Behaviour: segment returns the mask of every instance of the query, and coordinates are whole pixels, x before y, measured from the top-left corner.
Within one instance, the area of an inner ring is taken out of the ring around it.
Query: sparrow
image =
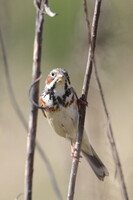
[[[79,104],[79,100],[75,91],[71,85],[70,79],[68,74],[66,70],[61,68],[56,68],[51,71],[48,76],[45,83],[45,87],[43,92],[40,97],[40,105],[43,107],[42,111],[44,115],[47,119],[50,125],[58,135],[68,139],[71,143],[72,148],[73,147],[75,142],[76,142],[76,136],[78,132],[79,112],[80,107]],[[84,131],[81,147],[81,151],[82,153],[89,163],[92,169],[96,175],[100,180],[104,180],[104,177],[109,175],[109,174],[107,169],[98,156],[89,141],[86,132]]]

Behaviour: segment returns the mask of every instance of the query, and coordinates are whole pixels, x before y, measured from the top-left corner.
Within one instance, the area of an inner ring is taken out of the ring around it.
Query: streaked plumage
[[[68,74],[66,70],[61,68],[58,68],[51,71],[46,80],[46,84],[43,92],[40,98],[40,102],[43,107],[45,108],[43,111],[44,115],[47,119],[49,123],[56,133],[61,136],[70,140],[72,144],[75,143],[76,137],[76,136],[78,129],[79,113],[78,98],[75,91],[74,90],[71,86],[70,80]],[[81,149],[83,154],[89,163],[95,173],[100,180],[104,180],[104,177],[108,175],[108,171],[104,165],[99,158],[89,142],[88,138],[85,132],[84,132],[82,144]]]

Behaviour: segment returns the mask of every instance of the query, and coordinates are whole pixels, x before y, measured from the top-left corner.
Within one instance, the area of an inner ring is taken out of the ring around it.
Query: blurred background
[[[111,118],[117,146],[123,169],[130,200],[133,195],[133,150],[132,146],[133,142],[133,94],[132,90],[133,80],[133,38],[133,1],[120,1],[110,0],[109,2],[103,1],[101,11],[96,52],[97,66]],[[40,87],[40,94],[44,86],[44,80],[51,69],[58,67],[62,67],[68,70],[72,84],[80,97],[87,59],[87,30],[83,8],[83,1],[72,1],[51,1],[49,3],[51,10],[58,13],[57,17],[51,18],[45,15],[45,20],[43,36],[42,69],[42,76]],[[4,37],[9,65],[9,69],[13,87],[18,102],[27,122],[30,110],[30,103],[28,97],[28,89],[31,82],[32,66],[32,58],[35,23],[35,10],[32,1],[0,0],[0,24]],[[88,99],[88,104],[86,120],[86,129],[89,136],[90,140],[96,151],[109,170],[110,176],[106,178],[104,182],[100,182],[94,174],[83,157],[79,166],[75,194],[75,200],[82,200],[93,199],[98,200],[113,199],[118,200],[122,199],[122,195],[118,177],[115,178],[115,168],[107,136],[107,124],[94,74],[93,74]],[[0,199],[5,200],[13,199],[24,190],[24,173],[26,153],[26,132],[14,110],[11,103],[6,81],[2,55],[0,49],[0,98],[1,102],[0,111],[0,158],[1,162],[0,167]],[[69,177],[71,168],[70,145],[66,140],[55,134],[50,127],[40,110],[38,116],[37,138],[48,158],[54,171],[61,192],[64,199],[66,199]],[[46,168],[36,151],[35,158],[33,192],[33,200],[52,200],[56,199]],[[88,1],[88,6],[90,18],[92,19],[94,1]]]

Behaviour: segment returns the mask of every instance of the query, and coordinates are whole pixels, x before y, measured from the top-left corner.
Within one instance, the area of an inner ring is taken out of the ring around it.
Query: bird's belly
[[[71,105],[68,107],[61,107],[63,108],[59,111],[54,111],[48,112],[46,113],[47,117],[48,120],[50,124],[56,133],[61,136],[72,140],[75,141],[77,129],[79,116],[77,108],[77,106]]]

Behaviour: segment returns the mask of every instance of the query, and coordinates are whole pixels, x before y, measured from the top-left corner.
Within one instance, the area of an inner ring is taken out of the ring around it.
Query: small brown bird
[[[53,69],[48,76],[46,80],[46,84],[43,92],[41,96],[40,97],[40,102],[41,104],[44,108],[43,112],[49,123],[56,133],[61,136],[70,140],[72,146],[75,143],[76,139],[76,135],[78,131],[79,112],[78,99],[76,93],[72,87],[70,81],[69,76],[66,70],[61,68],[56,68],[58,69]],[[107,169],[99,158],[98,156],[89,142],[88,138],[85,132],[86,131],[84,131],[82,143],[81,148],[81,150],[83,154],[89,163],[91,167],[96,175],[100,180],[104,180],[104,177],[109,175],[108,171]]]

